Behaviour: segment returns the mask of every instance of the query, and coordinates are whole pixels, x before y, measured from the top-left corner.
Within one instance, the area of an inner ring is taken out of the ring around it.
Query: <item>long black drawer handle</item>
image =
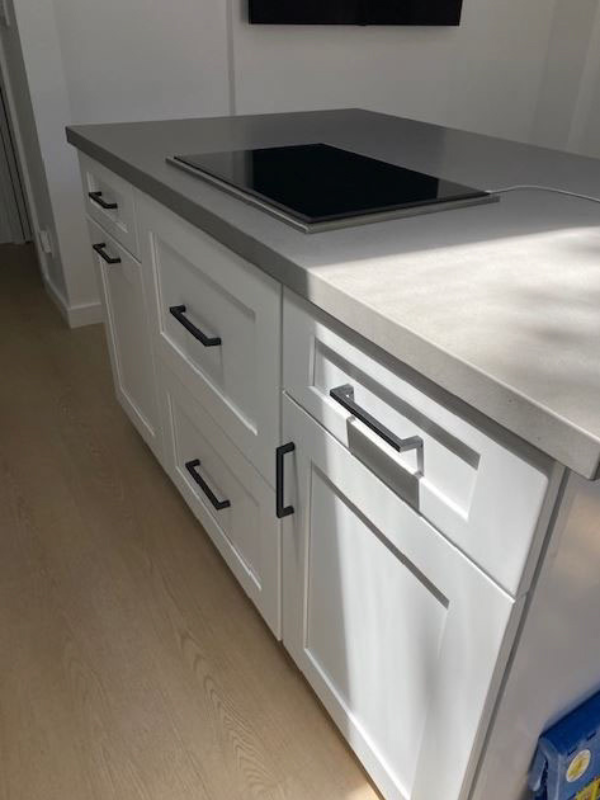
[[[115,202],[110,202],[103,199],[103,192],[101,191],[88,192],[88,197],[95,203],[105,210],[113,210],[118,208],[118,204]]]
[[[295,451],[295,443],[288,443],[277,448],[276,453],[276,515],[278,519],[284,518],[294,513],[294,506],[284,506],[284,456]]]
[[[423,441],[421,437],[416,436],[404,439],[401,439],[376,419],[363,408],[354,401],[354,388],[349,384],[335,388],[330,391],[330,396],[355,417],[380,437],[397,452],[404,452],[412,450],[422,450],[423,446]]]
[[[231,502],[228,500],[219,500],[197,471],[201,465],[201,461],[197,459],[185,464],[186,469],[197,485],[198,485],[209,500],[213,507],[218,511],[220,511],[231,507]]]
[[[107,244],[103,242],[102,243],[94,244],[92,246],[93,250],[100,255],[103,260],[108,264],[112,265],[116,264],[120,264],[123,260],[119,257],[112,257],[107,254],[105,250]]]
[[[170,306],[169,312],[193,337],[199,341],[206,347],[214,347],[219,346],[223,343],[220,337],[208,337],[203,331],[198,328],[185,316],[186,310],[186,305]]]

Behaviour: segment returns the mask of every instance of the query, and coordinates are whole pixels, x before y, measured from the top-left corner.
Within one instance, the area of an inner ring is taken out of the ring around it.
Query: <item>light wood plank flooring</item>
[[[115,402],[101,326],[68,331],[42,288],[31,247],[0,247],[0,800],[284,800],[373,800],[376,796],[354,758],[280,646],[273,639],[182,500]]]

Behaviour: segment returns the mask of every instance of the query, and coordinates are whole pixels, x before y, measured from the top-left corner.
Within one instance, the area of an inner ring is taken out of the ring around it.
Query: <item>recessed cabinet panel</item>
[[[252,495],[236,477],[222,457],[201,433],[201,429],[192,421],[192,416],[198,418],[198,414],[184,408],[185,404],[167,389],[169,408],[173,430],[173,446],[176,458],[176,469],[179,477],[220,528],[229,546],[236,555],[250,579],[260,592],[261,584],[259,576],[260,556],[259,528],[260,524],[259,505]],[[198,477],[206,484],[207,488],[198,483]]]
[[[373,471],[515,597],[525,592],[531,577],[529,555],[535,544],[539,545],[538,524],[548,489],[551,466],[549,460],[522,444],[514,448],[454,411],[447,399],[441,403],[414,384],[414,377],[398,363],[394,370],[374,356],[331,319],[287,290],[284,299],[284,389],[348,448],[365,450],[379,445],[380,455],[368,463]],[[420,445],[400,452],[382,438],[382,434],[400,442],[417,439]],[[351,396],[355,411],[344,399]],[[362,421],[361,413],[369,420],[372,427]]]
[[[171,477],[238,580],[278,638],[281,634],[280,567],[280,526],[274,515],[275,501],[274,492],[251,464],[246,461],[215,422],[171,371],[163,367],[161,371],[161,401],[163,422],[166,433],[166,464]]]
[[[146,301],[142,276],[142,266],[98,226],[95,222],[88,220],[91,245],[104,245],[100,252],[94,251],[96,265],[102,292],[107,338],[117,396],[134,425],[160,459],[161,439],[158,412],[156,378]]]
[[[360,512],[314,464],[310,477],[310,519],[306,593],[307,615],[304,649],[314,668],[339,696],[340,704],[351,712],[357,724],[376,744],[378,755],[401,785],[412,786],[434,681],[447,614],[447,599],[428,583],[427,578],[362,517]],[[393,687],[393,692],[380,691],[383,686]]]
[[[378,786],[389,800],[426,800],[438,796],[441,786],[446,800],[463,798],[492,706],[511,637],[509,627],[517,621],[514,601],[288,397],[284,399],[284,436],[297,446],[287,457],[285,499],[296,511],[284,521],[284,643]]]
[[[155,302],[152,312],[154,333],[161,358],[193,392],[248,458],[270,482],[274,482],[273,453],[277,443],[279,412],[280,318],[281,288],[272,280],[214,240],[144,197],[140,202],[140,225],[144,263],[148,264]]]
[[[256,320],[254,312],[199,269],[168,243],[157,236],[155,240],[155,258],[162,300],[161,333],[164,341],[193,367],[196,372],[226,395],[231,408],[250,428],[256,428],[257,388],[252,370],[257,360],[255,333]],[[207,346],[193,335],[181,322],[187,319],[210,340],[219,337],[222,343]],[[180,316],[176,317],[169,311],[173,307],[181,308]]]

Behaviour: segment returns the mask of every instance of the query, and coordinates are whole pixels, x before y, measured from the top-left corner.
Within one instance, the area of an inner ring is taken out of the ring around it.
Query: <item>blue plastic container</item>
[[[541,800],[600,800],[600,694],[599,692],[546,731],[540,738],[529,776],[529,785],[535,797]]]

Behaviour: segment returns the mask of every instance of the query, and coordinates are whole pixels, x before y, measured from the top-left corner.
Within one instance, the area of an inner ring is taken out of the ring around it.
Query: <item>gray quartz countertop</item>
[[[67,137],[71,143],[217,239],[405,364],[586,478],[598,478],[600,462],[600,205],[577,198],[538,190],[520,190],[503,195],[501,203],[454,210],[311,235],[303,233],[207,183],[165,163],[169,155],[321,141],[486,190],[525,184],[546,186],[600,198],[600,161],[365,111],[354,109],[322,112],[79,126],[69,127]]]

